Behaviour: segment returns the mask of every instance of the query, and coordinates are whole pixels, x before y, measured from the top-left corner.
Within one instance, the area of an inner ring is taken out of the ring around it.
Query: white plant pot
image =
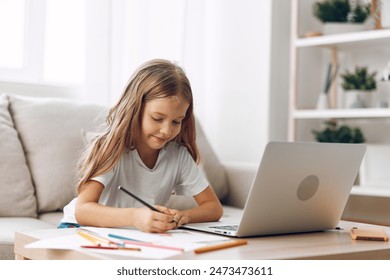
[[[344,23],[328,22],[323,24],[323,34],[325,35],[338,34],[344,33],[357,32],[367,30],[371,29],[370,28],[369,24],[363,23]]]
[[[349,90],[344,92],[344,107],[347,108],[367,108],[372,107],[372,97],[373,93],[372,91],[354,90]]]

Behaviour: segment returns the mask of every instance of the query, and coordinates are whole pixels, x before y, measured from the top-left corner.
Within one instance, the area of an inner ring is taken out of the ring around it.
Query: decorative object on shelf
[[[314,136],[316,141],[320,142],[343,143],[364,143],[365,139],[363,134],[359,127],[352,128],[346,125],[339,125],[337,120],[333,119],[325,122],[325,128],[321,131],[311,130]]]
[[[390,62],[389,60],[387,67],[383,69],[381,76],[381,79],[379,80],[384,81],[390,81]]]
[[[374,106],[377,108],[388,108],[389,106],[390,86],[390,60],[387,65],[381,72],[380,80],[378,88],[378,91],[375,96],[374,101]]]
[[[342,87],[345,91],[344,100],[344,107],[349,108],[364,108],[372,106],[372,93],[376,88],[376,82],[375,77],[377,73],[376,72],[368,73],[368,67],[361,67],[357,66],[353,73],[346,69],[345,73],[341,74],[342,82]]]
[[[328,93],[326,92],[321,92],[318,97],[316,109],[319,110],[325,110],[330,109]]]
[[[371,13],[371,3],[364,3],[360,0],[353,1],[347,0],[322,0],[324,1],[315,2],[313,6],[313,15],[323,23],[323,34],[326,35],[367,30],[371,28],[368,24],[365,24]]]
[[[305,33],[304,36],[305,37],[309,38],[310,37],[316,37],[324,35],[320,32],[316,31],[309,31]]]
[[[332,72],[333,65],[329,63],[328,67],[327,74],[326,76],[324,89],[320,94],[318,99],[316,108],[320,110],[328,109],[330,108],[329,101],[329,90],[334,81],[337,74],[338,68],[337,64],[335,67],[335,71]]]
[[[371,0],[374,2],[372,3],[377,2],[378,12],[378,19],[381,28],[390,28],[390,0]]]

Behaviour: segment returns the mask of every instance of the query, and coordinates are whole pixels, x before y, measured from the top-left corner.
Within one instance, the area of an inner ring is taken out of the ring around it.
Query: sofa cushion
[[[14,121],[15,128],[18,130],[22,144],[24,148],[27,160],[35,187],[39,213],[61,210],[76,194],[75,188],[77,163],[83,149],[84,144],[80,136],[81,129],[95,129],[96,119],[103,116],[106,112],[102,107],[77,103],[62,99],[52,98],[37,98],[14,96],[10,96],[10,111]]]
[[[197,143],[198,147],[201,157],[200,168],[204,175],[208,180],[210,184],[213,188],[217,195],[220,200],[223,200],[229,192],[228,187],[226,173],[224,169],[217,156],[213,150],[204,133],[198,121],[197,123],[196,131],[197,133]]]
[[[49,212],[40,214],[38,217],[41,221],[57,226],[60,224],[61,220],[63,217],[64,216],[62,211],[56,211],[54,212]]]
[[[0,217],[15,217],[19,216],[28,217],[37,217],[37,204],[35,196],[30,172],[27,165],[25,156],[22,145],[19,139],[18,134],[14,127],[12,119],[8,109],[9,105],[8,97],[4,94],[0,94],[0,154],[1,158],[0,165]]]
[[[55,225],[50,224],[33,218],[22,218],[0,218],[0,260],[9,259],[15,259],[14,250],[14,246],[15,232],[30,230],[39,229],[44,229],[55,228]]]

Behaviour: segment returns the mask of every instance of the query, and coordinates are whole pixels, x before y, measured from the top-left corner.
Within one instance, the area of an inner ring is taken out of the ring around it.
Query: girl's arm
[[[166,207],[156,206],[157,209],[163,213],[152,211],[146,207],[140,208],[116,208],[102,205],[98,203],[99,199],[104,187],[100,182],[90,180],[82,186],[81,190],[78,196],[75,214],[77,222],[82,225],[104,227],[111,227],[134,226],[145,232],[163,232],[175,228],[176,225],[173,221],[173,216]]]
[[[177,224],[177,228],[184,224],[190,223],[203,222],[210,222],[219,220],[222,216],[223,212],[222,206],[218,198],[212,188],[209,185],[206,189],[194,197],[198,205],[197,207],[190,209],[182,211],[175,210],[171,210],[171,213],[175,215],[174,220]]]

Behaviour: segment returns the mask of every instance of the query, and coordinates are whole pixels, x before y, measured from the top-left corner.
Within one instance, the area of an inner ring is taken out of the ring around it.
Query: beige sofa
[[[51,98],[37,98],[0,94],[0,222],[0,259],[13,259],[14,232],[32,229],[55,228],[62,216],[62,208],[76,195],[75,188],[75,172],[78,158],[86,142],[86,133],[96,131],[98,125],[104,122],[107,109],[96,105],[80,104],[66,100]],[[197,130],[198,136],[197,140],[202,157],[201,169],[214,188],[219,198],[224,202],[237,206],[243,206],[253,174],[248,177],[245,171],[246,166],[235,168],[232,174],[238,186],[236,190],[231,190],[232,196],[228,196],[229,189],[227,181],[228,177],[223,166],[221,165],[199,126]],[[191,206],[194,202],[192,198],[173,196],[170,202],[171,207],[183,208]],[[237,174],[241,174],[242,182],[237,182]]]

